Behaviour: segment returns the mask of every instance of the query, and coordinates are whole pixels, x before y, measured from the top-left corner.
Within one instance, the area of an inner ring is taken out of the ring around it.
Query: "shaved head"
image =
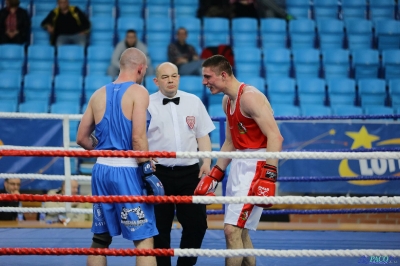
[[[156,77],[158,77],[162,74],[163,70],[163,69],[168,68],[174,68],[175,71],[176,69],[176,73],[178,73],[178,69],[176,65],[172,63],[168,62],[165,62],[161,64],[156,68]]]
[[[143,52],[136,48],[127,48],[122,54],[120,60],[120,69],[123,70],[132,70],[138,68],[138,66],[142,65],[146,65],[147,67],[147,60],[145,55]]]

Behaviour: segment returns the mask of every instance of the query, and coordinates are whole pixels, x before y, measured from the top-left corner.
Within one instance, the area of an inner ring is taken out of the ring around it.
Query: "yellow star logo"
[[[376,141],[380,139],[378,136],[374,135],[370,135],[364,125],[362,127],[359,132],[346,132],[345,134],[354,140],[353,145],[352,143],[351,149],[356,149],[360,147],[363,147],[368,149],[372,148],[372,142]]]

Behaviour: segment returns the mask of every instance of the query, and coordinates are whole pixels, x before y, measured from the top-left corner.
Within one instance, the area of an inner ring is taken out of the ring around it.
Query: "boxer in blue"
[[[90,99],[78,129],[77,142],[83,148],[89,150],[125,150],[148,151],[148,143],[146,132],[150,117],[147,111],[149,103],[149,93],[141,84],[145,75],[147,66],[146,56],[139,50],[135,48],[129,48],[122,53],[120,61],[120,74],[114,82],[106,85],[94,92]],[[112,237],[122,234],[125,239],[132,240],[137,249],[153,249],[153,236],[158,234],[155,221],[153,205],[144,203],[96,203],[93,207],[93,220],[92,227],[93,237],[92,248],[108,248],[112,241]],[[92,195],[99,195],[164,195],[164,190],[162,184],[154,174],[150,158],[98,158],[92,170]],[[105,256],[95,256],[89,255],[87,261],[87,265],[107,265],[107,260]],[[155,257],[145,256],[137,256],[135,265],[156,265]]]

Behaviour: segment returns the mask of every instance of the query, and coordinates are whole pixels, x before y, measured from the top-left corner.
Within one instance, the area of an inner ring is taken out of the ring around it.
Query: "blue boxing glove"
[[[142,178],[146,187],[147,193],[147,195],[161,196],[165,196],[164,188],[160,180],[153,174],[154,172],[152,168],[151,163],[150,161],[145,161],[147,162],[139,163],[139,170]]]

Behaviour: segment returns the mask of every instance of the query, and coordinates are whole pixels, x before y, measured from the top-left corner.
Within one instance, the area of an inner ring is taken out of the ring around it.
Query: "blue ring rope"
[[[303,215],[310,214],[346,214],[369,213],[396,213],[400,212],[400,208],[374,208],[366,209],[368,208],[365,208],[361,209],[331,209],[309,210],[300,210],[296,209],[290,210],[291,209],[275,210],[265,210],[261,213],[264,215],[273,215],[294,214],[305,214]],[[207,215],[216,215],[223,214],[226,213],[222,210],[207,210]]]

